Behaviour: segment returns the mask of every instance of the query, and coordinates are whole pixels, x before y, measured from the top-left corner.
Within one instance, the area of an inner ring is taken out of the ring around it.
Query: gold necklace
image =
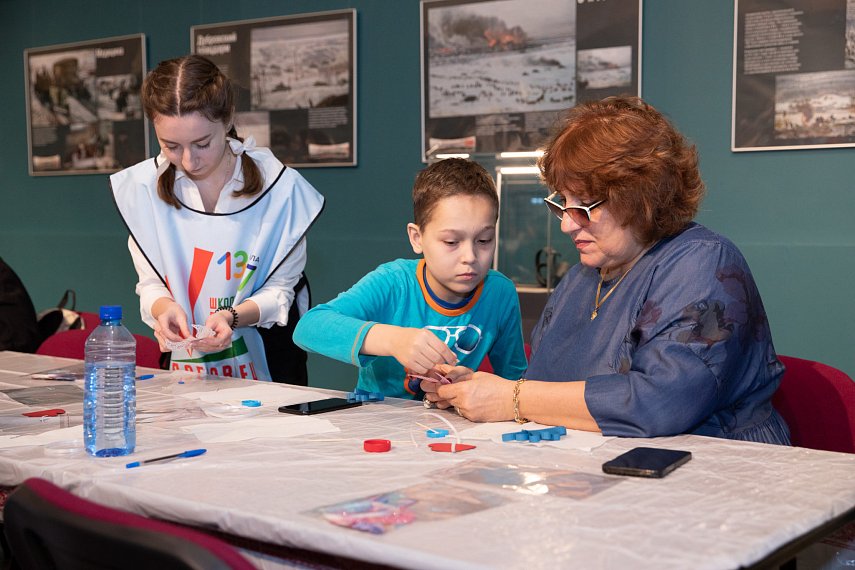
[[[656,244],[654,243],[642,249],[636,257],[632,259],[627,269],[611,289],[606,294],[601,300],[600,297],[601,290],[604,280],[604,275],[601,267],[600,272],[600,280],[596,292],[594,309],[591,315],[592,322],[598,315],[598,310],[614,291],[634,266],[637,261],[649,250]]]
[[[595,298],[595,306],[591,316],[592,322],[598,315],[598,311],[601,306],[610,296],[630,271],[631,266],[620,278],[610,290],[605,295],[601,300],[600,297],[601,289],[604,281],[604,277],[602,271],[600,273],[601,276],[598,285]]]

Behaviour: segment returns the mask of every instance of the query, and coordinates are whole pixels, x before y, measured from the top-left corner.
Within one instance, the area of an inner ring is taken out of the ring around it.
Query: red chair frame
[[[84,359],[85,342],[93,329],[78,329],[58,332],[45,339],[36,351],[36,354],[79,359]],[[154,368],[160,368],[161,351],[157,342],[151,338],[137,334],[133,334],[137,342],[136,351],[136,364],[143,367]]]
[[[230,570],[251,570],[255,567],[227,543],[199,531],[103,506],[75,495],[43,479],[30,478],[10,494],[4,509],[4,526],[13,559],[22,568],[59,568],[73,570],[96,568],[148,569],[152,568]]]
[[[823,450],[855,453],[855,382],[843,372],[831,366],[818,362],[794,357],[778,355],[780,360],[786,368],[779,387],[772,399],[773,405],[789,425],[792,445]]]

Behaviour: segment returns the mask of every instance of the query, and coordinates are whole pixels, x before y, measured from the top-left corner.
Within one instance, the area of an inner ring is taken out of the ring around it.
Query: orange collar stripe
[[[425,267],[425,260],[421,259],[416,268],[416,276],[422,291],[423,297],[428,305],[434,310],[442,315],[450,317],[463,315],[475,306],[483,290],[484,282],[483,280],[479,283],[472,297],[466,305],[455,309],[447,309],[438,304],[432,297],[429,291],[427,284],[424,279]]]

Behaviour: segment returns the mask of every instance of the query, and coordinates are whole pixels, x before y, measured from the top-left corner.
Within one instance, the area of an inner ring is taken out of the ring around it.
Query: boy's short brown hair
[[[414,215],[414,223],[420,227],[428,223],[436,206],[442,199],[454,196],[482,196],[490,200],[498,217],[498,196],[494,181],[488,172],[480,165],[470,160],[459,158],[447,158],[434,163],[422,170],[416,178],[412,194]]]

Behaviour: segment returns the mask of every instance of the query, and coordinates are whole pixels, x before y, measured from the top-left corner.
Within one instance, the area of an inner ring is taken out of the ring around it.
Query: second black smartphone
[[[692,456],[690,452],[686,451],[643,447],[637,447],[606,462],[602,466],[603,472],[611,474],[637,476],[641,477],[660,478],[665,476],[676,468],[690,460]]]
[[[310,415],[354,407],[362,405],[362,401],[349,401],[343,398],[329,398],[327,399],[313,401],[290,405],[285,405],[278,408],[278,412],[302,415]]]

